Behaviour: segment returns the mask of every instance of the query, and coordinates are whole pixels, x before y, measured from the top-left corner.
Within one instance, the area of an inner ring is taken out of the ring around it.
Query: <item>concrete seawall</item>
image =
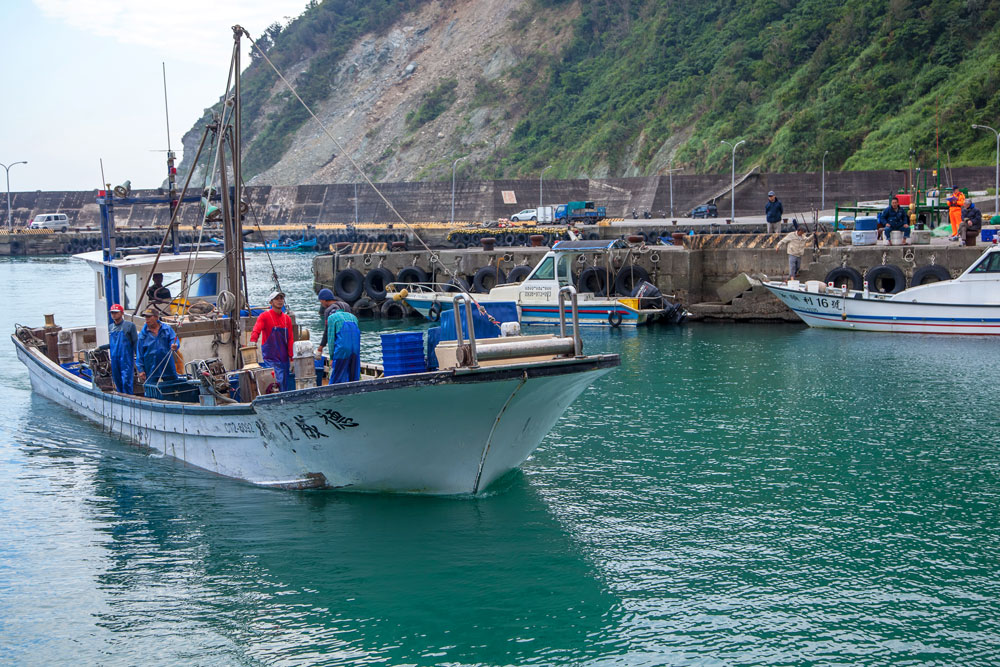
[[[538,206],[540,193],[546,204],[589,199],[607,207],[610,217],[631,217],[631,213],[648,211],[657,217],[680,218],[695,205],[709,202],[715,194],[720,216],[728,216],[731,202],[728,194],[719,195],[730,183],[730,174],[680,174],[672,177],[673,212],[671,216],[671,178],[663,175],[629,178],[543,180],[541,194],[538,179],[457,182],[455,188],[455,221],[480,221],[503,219],[522,209]],[[369,186],[348,183],[342,184],[287,186],[248,186],[246,196],[254,211],[247,224],[299,226],[357,222],[396,223],[398,218]],[[821,206],[821,173],[753,174],[736,188],[736,216],[761,215],[768,190],[776,190],[789,218]],[[11,192],[13,226],[25,226],[36,214],[54,212],[66,213],[72,226],[100,228],[99,210],[95,201],[96,191],[44,192]],[[386,197],[408,222],[451,221],[451,182],[379,183]],[[827,172],[825,198],[828,208],[861,200],[882,199],[906,185],[906,171],[883,170],[879,171]],[[168,223],[167,207],[136,204],[114,208],[118,227],[162,226]],[[967,167],[953,169],[954,178],[963,186],[978,190],[993,186],[994,167]],[[200,222],[200,208],[196,205],[184,205],[180,224],[192,225]],[[163,195],[162,190],[134,190],[136,197]]]

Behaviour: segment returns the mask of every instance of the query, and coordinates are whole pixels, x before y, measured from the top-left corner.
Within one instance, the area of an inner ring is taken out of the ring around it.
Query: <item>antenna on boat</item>
[[[167,141],[167,172],[168,190],[170,202],[169,206],[171,217],[177,205],[176,178],[175,156],[171,146],[167,89],[165,66],[165,62],[161,62],[164,93],[164,99]],[[174,254],[178,254],[178,247],[176,229],[176,225],[171,225],[170,234]]]

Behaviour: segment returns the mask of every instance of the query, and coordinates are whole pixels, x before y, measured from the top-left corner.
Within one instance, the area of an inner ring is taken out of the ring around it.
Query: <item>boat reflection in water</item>
[[[74,486],[72,531],[90,534],[71,541],[91,546],[72,553],[56,545],[44,560],[74,575],[46,593],[51,607],[59,600],[73,600],[78,614],[67,619],[71,634],[46,637],[40,656],[70,656],[80,644],[84,652],[102,648],[92,637],[97,634],[118,660],[134,664],[153,656],[165,663],[233,664],[249,661],[290,664],[528,664],[545,651],[545,660],[565,665],[613,652],[622,618],[618,600],[606,589],[576,543],[519,471],[501,480],[497,494],[459,500],[433,497],[310,492],[291,494],[235,484],[170,460],[151,466],[147,457],[68,415],[60,415],[47,431],[27,436],[31,473],[39,478],[36,493],[52,487]],[[76,432],[77,442],[67,447],[51,446],[52,434]],[[49,405],[36,397],[31,414],[47,410]]]

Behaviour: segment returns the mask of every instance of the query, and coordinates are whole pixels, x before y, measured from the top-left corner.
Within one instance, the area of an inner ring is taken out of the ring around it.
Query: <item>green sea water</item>
[[[673,328],[585,332],[586,351],[621,353],[622,366],[584,392],[530,460],[479,498],[434,498],[263,490],[144,454],[32,392],[10,342],[0,346],[3,419],[0,423],[0,664],[394,665],[992,665],[1000,663],[1000,441],[996,402],[998,340],[829,332],[794,325],[689,325]],[[63,326],[93,321],[91,277],[75,259],[0,260],[0,279],[8,288],[3,325],[36,324],[50,311]],[[307,256],[275,258],[290,303],[307,323],[318,324]],[[269,292],[267,261],[253,258],[257,297]],[[378,326],[365,325],[365,358],[378,359]]]

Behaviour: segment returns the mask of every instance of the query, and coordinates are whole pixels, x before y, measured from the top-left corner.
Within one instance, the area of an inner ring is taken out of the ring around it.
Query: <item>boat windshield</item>
[[[570,273],[572,262],[572,256],[565,254],[557,255],[556,262],[552,256],[546,258],[538,265],[533,273],[527,280],[549,281],[557,279],[560,285],[567,285],[571,284]]]
[[[971,271],[971,273],[1000,273],[1000,252],[992,252],[982,259]]]

